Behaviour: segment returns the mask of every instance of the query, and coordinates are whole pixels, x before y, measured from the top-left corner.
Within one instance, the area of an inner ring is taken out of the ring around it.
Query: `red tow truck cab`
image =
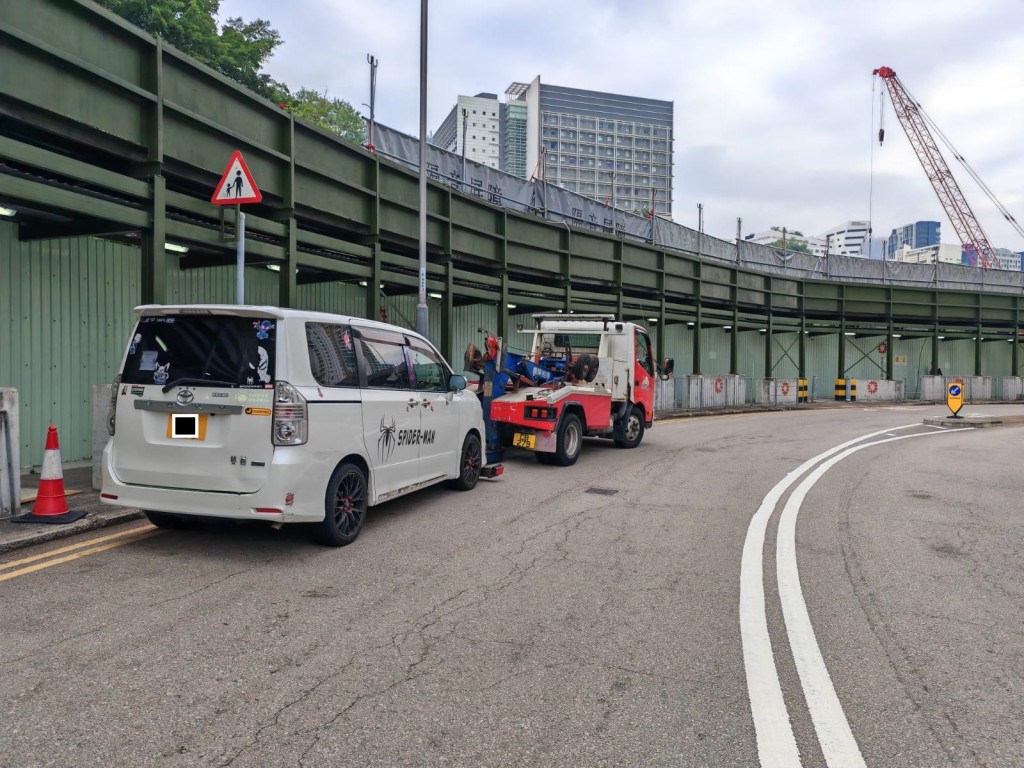
[[[518,354],[500,346],[496,355],[493,350],[494,337],[488,338],[488,357],[496,362],[489,400],[489,419],[501,444],[533,450],[540,462],[565,466],[576,463],[584,435],[613,439],[618,447],[633,448],[641,443],[645,430],[653,425],[656,372],[649,333],[641,326],[616,320],[612,315],[534,314],[537,328],[522,333],[533,335],[527,354]]]

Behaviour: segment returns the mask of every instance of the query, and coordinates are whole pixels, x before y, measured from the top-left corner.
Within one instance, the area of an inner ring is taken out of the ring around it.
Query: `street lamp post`
[[[428,309],[426,301],[426,262],[427,211],[426,155],[427,131],[427,38],[428,0],[421,0],[420,47],[420,87],[419,184],[419,271],[416,331],[426,337],[428,330]]]

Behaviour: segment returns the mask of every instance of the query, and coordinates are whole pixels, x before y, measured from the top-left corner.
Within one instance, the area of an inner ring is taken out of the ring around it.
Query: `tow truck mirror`
[[[458,374],[452,374],[449,379],[448,385],[450,390],[448,391],[459,392],[465,389],[468,385],[468,380],[464,375]]]
[[[665,378],[672,377],[674,370],[674,358],[666,358],[662,367],[662,376]]]

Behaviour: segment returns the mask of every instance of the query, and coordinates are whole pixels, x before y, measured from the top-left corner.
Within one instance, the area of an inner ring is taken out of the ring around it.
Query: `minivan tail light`
[[[275,383],[272,435],[273,445],[298,445],[306,443],[308,435],[308,417],[306,400],[296,388],[287,382],[281,381]]]
[[[116,409],[118,394],[118,389],[122,375],[118,374],[113,380],[111,389],[111,393],[108,410],[107,425],[108,432],[110,436],[114,436],[116,423]]]

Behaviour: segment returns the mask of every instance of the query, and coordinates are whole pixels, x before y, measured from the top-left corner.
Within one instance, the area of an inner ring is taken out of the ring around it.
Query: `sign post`
[[[954,381],[947,384],[947,395],[946,399],[947,405],[952,414],[951,418],[964,418],[958,415],[963,405],[963,394],[962,383]]]
[[[211,198],[212,203],[218,205],[234,205],[236,212],[236,304],[244,304],[245,228],[245,215],[241,210],[241,205],[247,203],[258,203],[262,201],[262,196],[240,152],[236,150],[232,155]]]

